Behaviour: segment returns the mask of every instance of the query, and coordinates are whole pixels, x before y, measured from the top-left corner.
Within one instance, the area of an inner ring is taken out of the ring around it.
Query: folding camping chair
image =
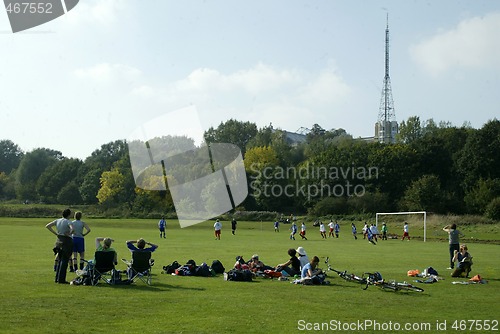
[[[93,263],[88,263],[88,274],[90,275],[92,284],[94,286],[98,284],[100,279],[111,285],[114,284],[115,278],[114,271],[115,273],[115,256],[116,256],[114,251],[96,251],[95,254]]]
[[[129,280],[132,283],[138,279],[142,280],[142,281],[148,285],[151,285],[151,268],[153,261],[151,258],[151,252],[147,252],[133,251],[132,254],[132,261],[129,262],[124,259],[121,260],[127,265],[127,269]]]

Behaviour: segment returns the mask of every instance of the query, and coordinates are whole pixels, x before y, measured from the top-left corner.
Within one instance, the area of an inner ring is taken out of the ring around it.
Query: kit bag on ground
[[[233,269],[228,272],[224,274],[224,279],[228,281],[252,281],[253,275],[253,273],[249,270],[246,269],[244,270]]]
[[[225,269],[221,262],[219,260],[215,260],[212,262],[211,269],[217,274],[221,274],[225,272]]]

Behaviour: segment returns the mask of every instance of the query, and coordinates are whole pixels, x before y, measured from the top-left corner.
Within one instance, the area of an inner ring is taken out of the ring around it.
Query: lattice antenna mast
[[[394,142],[394,132],[390,122],[396,122],[394,107],[394,103],[392,93],[390,77],[389,39],[388,12],[387,15],[387,20],[385,34],[385,74],[384,79],[378,120],[379,126],[379,141],[384,142]]]

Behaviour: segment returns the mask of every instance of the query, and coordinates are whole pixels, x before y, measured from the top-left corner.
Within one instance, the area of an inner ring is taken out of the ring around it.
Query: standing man
[[[302,240],[307,240],[306,233],[306,227],[305,222],[302,222],[301,226],[301,230],[299,234],[302,238]]]
[[[382,240],[387,240],[387,235],[388,229],[385,222],[382,225],[381,232],[382,230]]]
[[[331,238],[329,237],[334,237],[334,225],[335,225],[333,221],[334,220],[330,220],[329,225],[328,223],[329,229],[329,233],[328,237]]]
[[[357,240],[357,229],[354,223],[351,223],[351,226],[352,234],[355,240]]]
[[[403,233],[402,242],[407,236],[408,240],[409,241],[410,241],[409,230],[408,224],[405,220],[403,229]]]
[[[162,216],[160,222],[159,220],[158,226],[160,233],[160,238],[166,238],[166,234],[165,232],[167,223],[164,217],[165,216]]]
[[[340,226],[336,220],[334,227],[336,239],[337,238],[339,237]]]
[[[215,239],[218,240],[220,240],[222,225],[218,218],[214,224]]]
[[[73,248],[73,240],[71,236],[73,232],[71,225],[71,221],[67,218],[71,215],[71,209],[65,209],[62,214],[62,217],[47,224],[46,228],[57,237],[56,244],[54,249],[58,254],[58,259],[56,269],[55,283],[64,284],[70,284],[66,280],[66,274],[68,267],[69,260],[70,260]],[[56,231],[53,230],[54,226],[56,227]]]
[[[237,222],[234,217],[231,222],[232,230],[232,234],[235,235],[236,228]]]
[[[274,230],[275,232],[279,232],[279,220],[276,220],[274,223]]]
[[[320,233],[322,237],[322,238],[326,239],[326,230],[324,225],[322,221],[320,223]]]
[[[85,246],[84,237],[89,234],[91,230],[85,221],[81,221],[82,216],[82,212],[79,211],[75,213],[75,221],[71,222],[71,226],[73,231],[72,235],[73,241],[73,258],[72,263],[70,266],[70,272],[76,272],[78,268],[78,255],[80,256],[79,267],[81,271],[84,267],[85,261]],[[85,228],[86,232],[83,232]]]
[[[294,222],[292,222],[292,224],[290,228],[291,231],[290,236],[290,240],[295,240],[295,234],[296,234],[298,229],[296,223]]]
[[[452,224],[450,227],[450,225],[446,225],[443,229],[443,231],[447,232],[449,235],[449,245],[450,263],[450,267],[446,269],[454,269],[454,263],[453,259],[456,251],[457,253],[460,249],[460,237],[464,235],[458,230],[456,224]]]

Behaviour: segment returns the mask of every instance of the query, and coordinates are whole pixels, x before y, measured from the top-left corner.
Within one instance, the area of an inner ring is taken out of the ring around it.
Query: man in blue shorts
[[[75,220],[71,222],[71,224],[73,231],[72,237],[73,239],[73,256],[72,265],[70,265],[70,271],[72,272],[77,270],[78,258],[78,253],[80,256],[80,270],[84,269],[85,259],[85,246],[84,237],[91,231],[89,227],[85,222],[81,221],[82,216],[82,212],[79,211],[75,213]],[[83,232],[85,228],[86,232]]]

